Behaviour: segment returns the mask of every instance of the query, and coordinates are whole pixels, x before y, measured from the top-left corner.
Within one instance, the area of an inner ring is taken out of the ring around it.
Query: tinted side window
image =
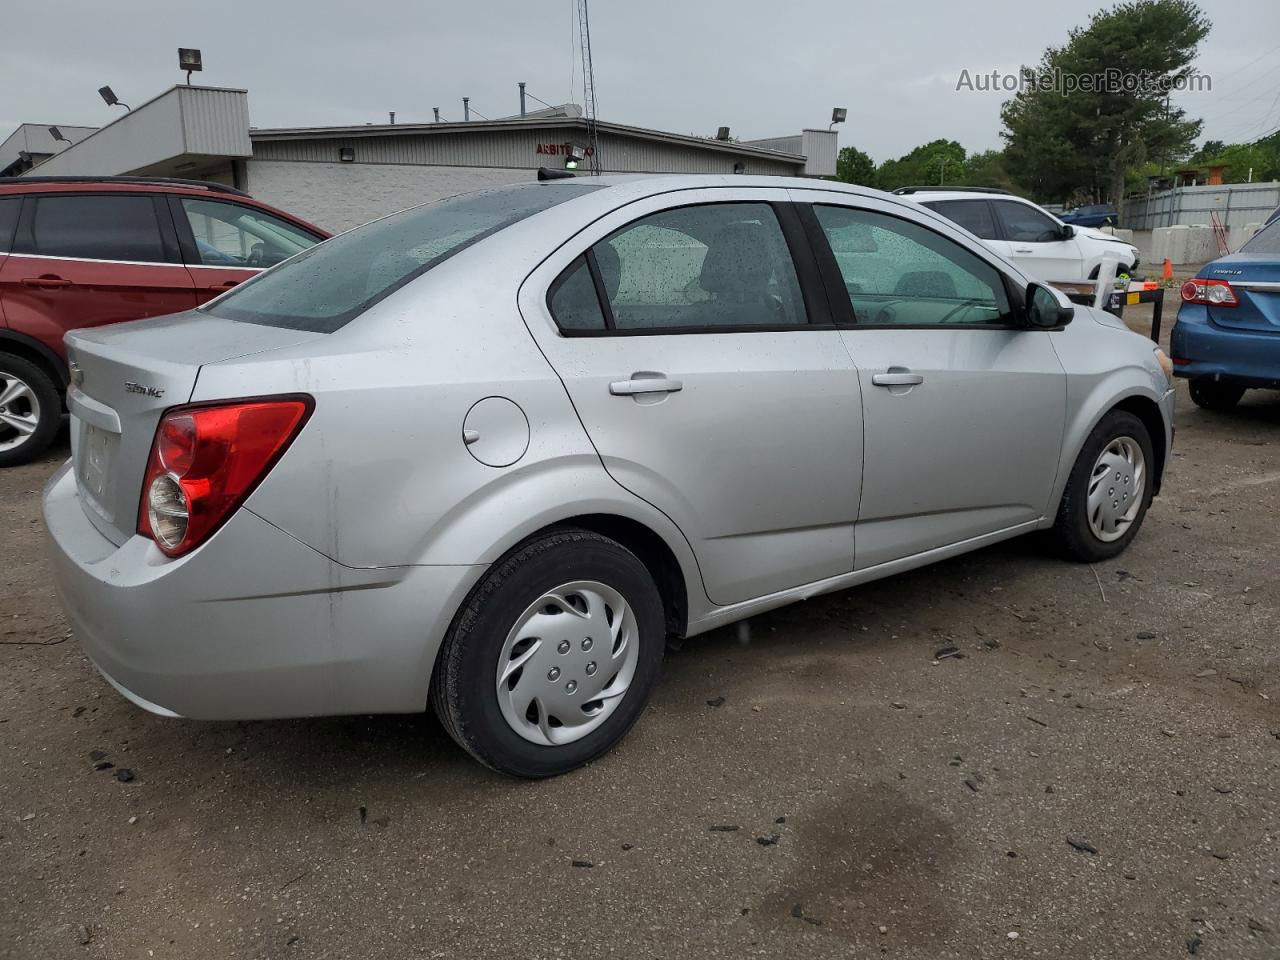
[[[577,258],[561,275],[553,285],[549,295],[549,309],[561,330],[606,330],[606,323],[586,259],[584,255]]]
[[[5,197],[0,199],[0,254],[10,251],[21,205],[21,197]]]
[[[593,248],[615,327],[620,330],[684,328],[714,330],[718,328],[799,326],[807,323],[801,289],[780,224],[772,208],[766,203],[725,203],[679,208],[650,215],[620,230]]]
[[[885,325],[984,324],[1009,322],[1010,308],[1001,274],[997,269],[962,246],[910,220],[862,210],[819,205],[813,208],[837,262],[858,323]]]
[[[924,204],[983,239],[996,239],[995,223],[988,202],[984,200],[956,200],[952,201],[940,201]]]
[[[1006,240],[1018,242],[1053,242],[1061,239],[1060,229],[1056,222],[1033,207],[1022,203],[1000,200],[993,203],[1003,224]]]
[[[461,195],[411,208],[366,224],[303,251],[279,267],[252,278],[200,309],[228,318],[286,328],[328,333],[335,331],[383,299],[456,254],[515,223],[602,187],[572,180],[500,188]]]
[[[32,223],[35,253],[48,256],[148,262],[167,262],[152,197],[148,195],[126,196],[43,195],[35,200],[35,211]]]
[[[264,267],[272,266],[317,243],[321,239],[267,213],[237,203],[181,197],[179,201],[191,230],[200,264],[209,266]]]

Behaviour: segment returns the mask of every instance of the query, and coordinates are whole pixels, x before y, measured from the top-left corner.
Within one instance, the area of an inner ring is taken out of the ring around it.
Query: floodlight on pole
[[[70,145],[72,142],[69,138],[65,137],[58,126],[55,125],[48,127],[48,131],[51,137],[56,141],[61,141],[66,142]]]
[[[831,122],[829,125],[829,131],[835,124],[845,122],[847,115],[847,108],[835,107],[837,108],[833,108]]]
[[[127,112],[131,112],[131,107],[127,104],[119,100],[110,86],[103,86],[98,89],[99,94],[107,105],[112,106],[118,105],[124,107]]]
[[[192,71],[202,71],[202,55],[200,50],[196,48],[178,48],[180,70],[186,71],[186,83],[190,85]]]

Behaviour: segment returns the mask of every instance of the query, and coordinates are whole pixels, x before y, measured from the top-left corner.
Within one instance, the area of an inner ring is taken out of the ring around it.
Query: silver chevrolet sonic
[[[483,764],[512,775],[545,778],[590,762],[621,739],[646,706],[669,638],[692,636],[796,600],[849,587],[1040,529],[1077,561],[1115,556],[1136,536],[1169,456],[1173,399],[1167,357],[1118,321],[1033,281],[957,225],[912,202],[874,191],[805,179],[699,176],[556,179],[474,193],[409,209],[323,242],[190,313],[70,333],[72,456],[43,494],[58,589],[76,634],[105,678],[136,705],[165,716],[230,719],[421,711],[431,704],[455,740]]]

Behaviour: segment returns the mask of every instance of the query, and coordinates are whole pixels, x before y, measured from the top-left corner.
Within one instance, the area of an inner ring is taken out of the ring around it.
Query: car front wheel
[[[1245,387],[1206,378],[1198,378],[1190,380],[1189,391],[1191,398],[1196,405],[1207,410],[1221,412],[1233,409],[1244,395]]]
[[[659,672],[666,639],[662,600],[646,567],[635,555],[615,541],[586,530],[565,529],[529,540],[495,564],[457,617],[437,661],[431,696],[435,711],[454,740],[480,762],[500,772],[519,777],[540,778],[567,772],[600,756],[621,740],[642,712]]]
[[[1124,550],[1138,533],[1153,495],[1156,464],[1149,432],[1141,420],[1128,411],[1114,410],[1103,417],[1087,439],[1069,476],[1052,532],[1064,554],[1081,562],[1093,562],[1114,557]]]

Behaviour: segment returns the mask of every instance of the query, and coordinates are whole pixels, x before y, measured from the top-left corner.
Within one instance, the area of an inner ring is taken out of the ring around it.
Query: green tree
[[[1280,131],[1265,138],[1246,144],[1230,144],[1206,159],[1224,166],[1224,182],[1266,181],[1280,178]]]
[[[837,157],[836,172],[836,179],[846,183],[868,186],[875,186],[876,167],[874,162],[869,155],[852,146],[847,146],[840,149]]]
[[[1189,160],[1193,163],[1203,163],[1216,159],[1223,153],[1227,146],[1223,141],[1217,140],[1207,140],[1192,156]]]
[[[970,155],[965,161],[959,178],[953,182],[969,186],[995,187],[1019,192],[1018,187],[1006,170],[1003,151],[989,150]]]
[[[1119,201],[1124,193],[1126,173],[1149,160],[1168,162],[1188,154],[1202,122],[1188,119],[1184,111],[1172,105],[1164,89],[1195,74],[1191,67],[1200,42],[1209,32],[1211,24],[1193,0],[1130,0],[1094,14],[1086,27],[1073,29],[1065,46],[1046,50],[1037,68],[1024,68],[1025,85],[1002,108],[1007,170],[1042,200],[1082,193]]]
[[[881,189],[890,191],[903,186],[930,186],[961,182],[966,155],[964,148],[958,142],[939,139],[919,146],[900,158],[885,161],[877,171],[876,185]]]

